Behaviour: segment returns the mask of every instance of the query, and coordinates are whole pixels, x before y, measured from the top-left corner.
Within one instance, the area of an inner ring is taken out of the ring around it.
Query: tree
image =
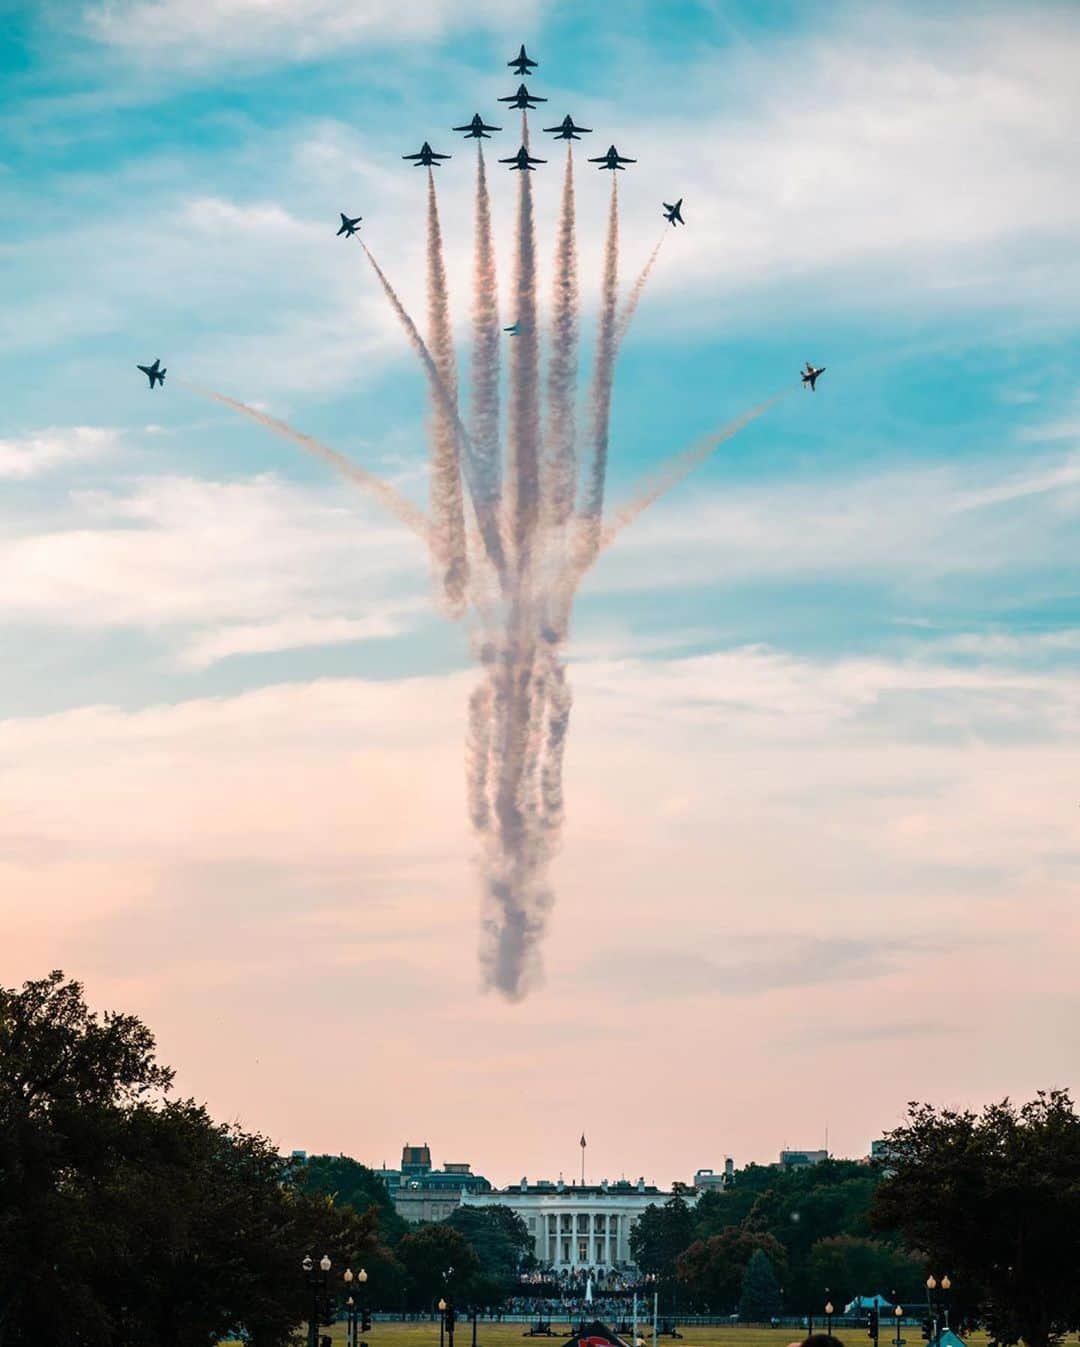
[[[754,1253],[760,1250],[768,1256],[774,1268],[782,1270],[786,1267],[786,1250],[772,1235],[756,1233],[732,1226],[706,1240],[698,1240],[680,1255],[676,1263],[676,1276],[694,1305],[706,1311],[729,1313],[737,1307],[746,1270]]]
[[[350,1210],[299,1192],[290,1182],[289,1167],[266,1139],[214,1121],[195,1102],[166,1099],[173,1073],[155,1062],[153,1035],[135,1016],[91,1013],[79,985],[56,973],[17,991],[0,988],[0,1347],[59,1342],[85,1347],[207,1347],[242,1330],[256,1347],[281,1347],[305,1313],[306,1299],[298,1268],[304,1253],[328,1251],[337,1263],[361,1257],[373,1247],[374,1225]]]
[[[462,1234],[445,1224],[433,1224],[419,1229],[403,1238],[398,1248],[398,1255],[408,1274],[411,1301],[415,1308],[429,1309],[443,1296],[460,1304],[468,1303],[473,1284],[481,1270],[479,1260],[472,1247]]]
[[[842,1306],[860,1295],[888,1294],[895,1288],[904,1300],[923,1283],[926,1275],[919,1260],[912,1255],[885,1242],[846,1235],[839,1235],[817,1241],[810,1250],[808,1261],[808,1281],[814,1289],[828,1287],[835,1305]]]
[[[693,1242],[694,1232],[693,1216],[684,1198],[676,1196],[660,1207],[650,1203],[631,1229],[629,1238],[631,1254],[637,1266],[644,1271],[655,1273],[664,1279],[674,1276],[677,1257]]]
[[[502,1287],[501,1295],[510,1294],[521,1271],[533,1263],[533,1241],[522,1218],[506,1205],[499,1204],[483,1208],[461,1205],[447,1219],[446,1224],[466,1238],[478,1258],[482,1276],[491,1284],[485,1292],[486,1303],[491,1303],[493,1287]],[[495,1298],[501,1298],[496,1290]]]
[[[929,1105],[911,1104],[907,1123],[888,1136],[890,1171],[876,1192],[871,1218],[877,1227],[900,1229],[909,1247],[923,1251],[927,1268],[950,1274],[965,1312],[981,1316],[996,1341],[1012,1345],[1021,1339],[1030,1347],[1046,1347],[1080,1322],[1080,1170],[1080,1118],[1067,1091],[1042,1092],[1018,1109],[1008,1100],[987,1107],[979,1114],[935,1109]]]
[[[781,1290],[772,1263],[763,1249],[759,1248],[752,1254],[743,1278],[739,1307],[739,1316],[743,1321],[751,1323],[764,1323],[778,1313],[781,1302]]]

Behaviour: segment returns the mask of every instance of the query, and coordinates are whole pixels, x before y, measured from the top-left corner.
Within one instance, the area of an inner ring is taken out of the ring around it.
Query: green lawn
[[[679,1329],[685,1335],[680,1342],[661,1338],[659,1347],[758,1347],[785,1347],[802,1336],[792,1327],[766,1328],[688,1326]],[[430,1322],[384,1323],[379,1321],[364,1338],[370,1347],[439,1347],[439,1324]],[[477,1340],[479,1347],[561,1347],[561,1339],[569,1336],[569,1327],[554,1320],[552,1328],[562,1336],[551,1339],[524,1339],[523,1334],[528,1325],[516,1323],[479,1323]],[[834,1333],[846,1347],[870,1347],[870,1341],[862,1327],[849,1329],[837,1328]],[[471,1324],[459,1318],[454,1347],[471,1347]],[[903,1335],[908,1347],[924,1347],[918,1326],[906,1326]],[[336,1347],[346,1342],[345,1324],[338,1324],[332,1329],[322,1329],[323,1334],[329,1333]],[[972,1347],[986,1347],[986,1335],[979,1333],[967,1340]],[[648,1341],[652,1333],[639,1324],[640,1335]],[[883,1335],[880,1347],[888,1347]],[[824,1326],[815,1324],[815,1332]]]

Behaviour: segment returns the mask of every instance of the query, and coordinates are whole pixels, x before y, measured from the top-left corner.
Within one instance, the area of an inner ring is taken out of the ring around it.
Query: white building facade
[[[541,1182],[530,1186],[524,1179],[519,1186],[486,1193],[461,1193],[461,1205],[479,1207],[505,1205],[522,1218],[534,1243],[534,1254],[540,1265],[557,1273],[604,1272],[634,1267],[629,1242],[632,1227],[650,1205],[662,1205],[674,1195],[640,1181],[581,1186]],[[688,1205],[694,1205],[696,1195],[682,1194]]]

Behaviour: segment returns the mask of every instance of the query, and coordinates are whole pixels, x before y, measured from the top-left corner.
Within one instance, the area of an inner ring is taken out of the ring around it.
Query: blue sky
[[[242,1038],[252,985],[279,976],[300,907],[335,951],[356,917],[348,875],[385,875],[400,923],[433,901],[454,918],[407,939],[395,926],[348,947],[383,1003],[400,998],[407,1052],[452,958],[449,1004],[511,1075],[524,1070],[493,1007],[473,1010],[470,850],[455,756],[470,665],[465,635],[435,616],[423,556],[374,506],[288,445],[185,392],[173,379],[201,381],[280,415],[426,499],[423,383],[358,249],[333,237],[339,209],[364,215],[364,235],[414,312],[423,313],[423,178],[399,158],[425,138],[456,155],[438,174],[456,321],[467,321],[472,157],[448,129],[516,87],[505,61],[526,40],[554,121],[568,111],[639,162],[621,180],[623,278],[632,279],[661,233],[660,201],[684,196],[687,225],[666,243],[619,363],[612,433],[613,498],[675,451],[788,384],[805,358],[829,366],[814,396],[797,389],[646,516],[599,565],[577,608],[568,837],[553,946],[549,1001],[540,1000],[529,1061],[565,1052],[564,979],[589,979],[599,1033],[619,1037],[622,984],[581,956],[583,932],[626,927],[622,965],[648,957],[723,1021],[729,986],[763,1011],[754,1042],[783,1045],[799,969],[833,936],[821,979],[840,988],[799,1051],[806,1071],[852,1028],[842,983],[860,966],[858,1054],[888,1049],[906,1071],[929,1031],[966,1036],[967,1095],[1067,1081],[1053,958],[1064,958],[1078,855],[1070,759],[1078,728],[1076,526],[1080,501],[1078,13],[1065,5],[504,4],[333,0],[75,0],[1,6],[0,97],[0,545],[4,553],[2,709],[11,883],[45,895],[39,926],[24,915],[0,973],[11,981],[61,960],[164,1021],[178,1055],[202,1051],[200,1019],[183,989],[211,975]],[[445,778],[430,787],[446,820],[421,839],[360,830],[351,849],[328,844],[287,783],[342,780],[378,800],[385,771],[410,781],[446,739]],[[1019,988],[1012,1029],[953,1021],[923,1002],[976,929],[986,940],[965,954],[976,980],[1018,940],[1046,978]],[[191,1085],[302,1145],[321,1124],[273,1090],[211,1065]],[[607,181],[578,167],[582,293],[595,315]],[[144,978],[111,956],[108,934],[116,891],[169,957]],[[244,790],[231,842],[198,803],[264,737],[277,746]],[[173,932],[176,911],[206,903],[233,932],[211,974],[195,927]],[[674,854],[685,906],[659,942],[650,917]],[[805,942],[757,982],[757,944],[778,928]],[[544,267],[550,256],[558,166],[536,175]],[[232,909],[238,871],[274,875],[271,897]],[[512,179],[496,177],[502,279],[508,274]],[[161,355],[171,382],[151,396],[133,363]],[[131,841],[114,831],[133,808],[167,815]],[[853,1122],[849,1148],[889,1118],[885,1099]],[[664,1157],[716,1163],[673,1135],[655,1140]],[[279,933],[254,955],[243,937],[253,919]],[[470,1116],[464,1094],[445,1121],[465,1139]],[[389,1144],[402,1124],[388,1111],[370,1144]],[[66,901],[80,914],[61,937],[54,924]],[[430,708],[432,744],[415,727],[417,707]],[[733,1116],[733,1146],[759,1144]],[[654,860],[630,867],[626,836]],[[773,873],[787,844],[802,863]],[[601,900],[585,877],[611,875]]]

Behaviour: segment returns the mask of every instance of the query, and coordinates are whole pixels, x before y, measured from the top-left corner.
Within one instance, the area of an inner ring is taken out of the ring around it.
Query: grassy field
[[[796,1328],[786,1327],[775,1329],[719,1326],[679,1328],[684,1337],[678,1341],[660,1338],[660,1347],[766,1347],[786,1347],[801,1336]],[[428,1322],[387,1323],[378,1322],[364,1338],[370,1347],[439,1347],[439,1324]],[[550,1339],[525,1339],[522,1335],[528,1325],[517,1323],[479,1323],[477,1338],[478,1347],[561,1347],[561,1342],[570,1335],[568,1325],[555,1322],[551,1327],[562,1336]],[[871,1347],[865,1331],[861,1328],[835,1328],[834,1333],[846,1347]],[[471,1347],[471,1324],[459,1319],[454,1347]],[[910,1325],[902,1333],[908,1347],[924,1347],[918,1326]],[[336,1347],[342,1347],[346,1340],[345,1324],[338,1324],[332,1329],[322,1329],[323,1334],[329,1334]],[[985,1334],[976,1334],[966,1340],[970,1347],[987,1347]],[[652,1332],[639,1325],[640,1335],[650,1342]],[[888,1347],[883,1335],[880,1347]],[[824,1326],[815,1324],[815,1332]]]

